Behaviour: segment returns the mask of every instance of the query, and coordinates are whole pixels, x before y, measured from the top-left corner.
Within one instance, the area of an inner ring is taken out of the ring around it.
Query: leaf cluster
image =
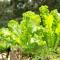
[[[8,23],[8,27],[6,28],[1,28],[0,31],[0,49],[2,52],[2,49],[7,49],[9,47],[16,46],[16,45],[20,47],[21,47],[23,52],[30,55],[30,54],[34,55],[45,56],[45,53],[47,55],[48,54],[56,52],[57,47],[58,48],[60,40],[60,17],[59,19],[60,15],[59,17],[58,12],[56,9],[51,11],[48,10],[48,6],[44,5],[46,6],[41,6],[39,9],[40,13],[38,14],[37,14],[31,11],[28,11],[24,13],[23,14],[22,20],[19,24],[18,22],[14,20],[10,20]]]

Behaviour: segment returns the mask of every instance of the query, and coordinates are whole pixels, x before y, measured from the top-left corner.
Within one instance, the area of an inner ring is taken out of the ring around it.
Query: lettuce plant
[[[24,13],[23,14],[22,20],[19,24],[18,22],[14,20],[10,20],[8,23],[8,27],[6,28],[1,28],[0,31],[0,39],[1,45],[0,43],[1,48],[6,48],[7,49],[9,47],[16,46],[16,45],[20,47],[21,47],[23,52],[30,55],[30,54],[34,56],[37,56],[35,55],[42,57],[42,56],[46,56],[48,54],[56,52],[57,47],[58,48],[60,40],[60,19],[58,15],[58,11],[56,9],[51,11],[48,10],[48,6],[44,5],[46,6],[42,6],[39,8],[39,12],[41,13],[37,14],[31,11],[28,11]],[[5,44],[4,46],[2,45]]]

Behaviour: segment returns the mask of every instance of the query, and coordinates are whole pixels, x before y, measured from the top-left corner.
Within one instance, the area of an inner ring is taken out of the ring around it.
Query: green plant
[[[57,49],[59,45],[60,39],[60,19],[58,15],[58,11],[56,10],[52,10],[51,12],[49,11],[47,6],[42,6],[39,8],[40,14],[40,15],[33,13],[35,12],[30,11],[23,13],[23,17],[21,22],[19,24],[17,21],[13,20],[9,21],[8,24],[8,28],[1,28],[0,31],[1,31],[0,34],[0,41],[2,41],[2,44],[7,44],[5,45],[4,46],[0,44],[0,45],[2,48],[6,48],[14,46],[16,46],[16,45],[22,48],[22,51],[26,54],[30,55],[30,54],[36,58],[37,58],[36,56],[38,56],[38,58],[39,59],[52,53],[56,52]]]

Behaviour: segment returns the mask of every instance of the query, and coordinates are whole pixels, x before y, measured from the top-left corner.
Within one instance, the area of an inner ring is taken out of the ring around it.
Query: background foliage
[[[35,12],[38,13],[38,8],[42,5],[48,5],[50,10],[52,9],[56,9],[54,8],[58,9],[59,13],[60,11],[60,0],[0,0],[0,26],[6,26],[6,25],[8,21],[9,20],[15,18],[17,18],[19,22],[21,19],[22,13],[24,13],[26,11],[30,10]]]

